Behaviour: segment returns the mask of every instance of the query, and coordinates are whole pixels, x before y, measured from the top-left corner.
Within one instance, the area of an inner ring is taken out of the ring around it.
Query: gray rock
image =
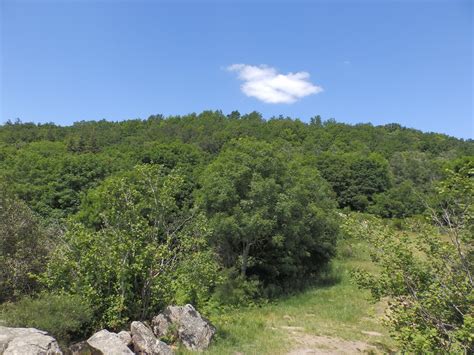
[[[32,328],[12,328],[0,326],[0,354],[5,355],[62,355],[62,353],[57,342],[53,337],[49,336],[47,332]]]
[[[86,341],[81,341],[70,346],[68,350],[70,355],[101,355],[103,352],[90,346]],[[119,339],[124,345],[128,347],[132,344],[130,332],[126,331],[122,331],[116,334]],[[110,333],[113,338],[114,333]]]
[[[161,313],[152,319],[152,325],[154,333],[159,337],[166,336],[171,329],[176,328],[178,337],[185,347],[192,350],[203,350],[208,347],[216,331],[210,322],[201,316],[198,311],[196,311],[192,305],[189,304],[185,306],[169,306]]]
[[[167,310],[171,307],[167,307],[164,312],[159,314],[153,318],[151,323],[152,325],[152,329],[155,335],[160,338],[166,336],[174,330],[178,331],[176,326],[175,329],[171,329],[172,325],[177,323],[178,318],[175,318],[176,312],[171,313]]]
[[[126,346],[128,346],[132,345],[132,338],[130,332],[126,331],[121,331],[117,334],[118,336]]]
[[[116,333],[110,332],[104,329],[92,335],[87,341],[87,344],[92,348],[94,355],[96,350],[102,355],[133,355],[133,352],[127,347],[122,339]]]
[[[151,355],[169,355],[173,354],[172,349],[165,343],[156,338],[151,329],[141,322],[135,321],[131,323],[131,329],[133,348],[136,354]]]
[[[132,336],[129,331],[128,333],[126,330],[122,330],[122,331],[117,333],[117,335],[127,347],[128,346],[132,345]]]

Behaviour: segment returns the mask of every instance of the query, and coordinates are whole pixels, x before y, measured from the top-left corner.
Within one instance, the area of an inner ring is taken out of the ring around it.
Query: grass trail
[[[362,245],[354,245],[352,249],[353,257],[337,258],[333,263],[333,268],[339,276],[339,281],[330,285],[315,287],[297,295],[282,299],[272,303],[253,308],[244,308],[224,313],[210,315],[211,321],[217,326],[218,334],[212,346],[206,353],[215,354],[285,354],[298,347],[298,335],[311,336],[324,335],[354,341],[360,341],[374,345],[384,352],[394,348],[394,344],[380,320],[384,308],[382,303],[375,304],[370,301],[368,292],[360,290],[351,281],[349,273],[354,266],[372,268]]]

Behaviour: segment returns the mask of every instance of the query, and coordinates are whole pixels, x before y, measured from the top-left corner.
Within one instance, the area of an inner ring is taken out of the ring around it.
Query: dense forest
[[[466,349],[472,346],[472,260],[472,182],[474,175],[474,142],[435,133],[427,133],[393,124],[378,126],[367,124],[350,125],[316,116],[307,123],[287,117],[264,118],[257,112],[246,114],[205,111],[200,114],[165,117],[161,115],[119,122],[101,121],[83,121],[64,127],[52,123],[38,124],[9,121],[0,127],[0,299],[3,304],[3,317],[21,325],[37,324],[31,315],[40,308],[65,315],[51,325],[52,331],[66,341],[77,339],[100,327],[117,329],[134,319],[145,319],[170,304],[190,303],[203,310],[256,303],[297,292],[313,285],[328,270],[340,244],[353,232],[361,238],[386,234],[366,231],[357,221],[362,215],[381,231],[387,224],[394,230],[404,229],[411,222],[426,222],[431,228],[450,227],[465,244],[453,257],[459,256],[466,278],[440,284],[453,294],[459,314],[449,313],[446,293],[431,301],[448,320],[445,325],[436,323],[415,327],[423,339],[403,335],[415,314],[401,312],[393,324],[401,333],[401,347],[414,351],[433,349],[458,343]],[[405,289],[386,274],[376,282],[359,272],[355,277],[361,286],[369,288],[378,296],[402,297]],[[410,268],[417,271],[414,284],[434,290],[428,269],[412,262]],[[382,266],[394,274],[394,260],[412,261],[398,244],[390,244],[401,253],[386,259]],[[429,254],[436,255],[439,245],[433,242]],[[372,245],[388,243],[388,239],[371,240]],[[464,290],[452,289],[465,284]]]

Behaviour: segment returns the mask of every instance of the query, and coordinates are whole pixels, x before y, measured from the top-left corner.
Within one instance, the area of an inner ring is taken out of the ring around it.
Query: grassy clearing
[[[272,303],[253,308],[233,310],[225,313],[218,313],[210,315],[211,321],[218,327],[218,334],[214,343],[206,353],[216,354],[284,354],[296,347],[295,338],[290,329],[297,329],[305,334],[314,335],[323,335],[345,339],[362,341],[375,345],[384,352],[394,348],[394,343],[389,337],[387,331],[380,322],[384,307],[382,303],[376,304],[370,302],[368,292],[360,290],[351,281],[349,273],[356,266],[360,267],[373,268],[364,252],[363,245],[354,245],[347,253],[353,256],[338,257],[333,263],[333,272],[338,276],[339,280],[331,284],[315,287],[297,295],[282,299]],[[375,332],[381,334],[376,336],[366,334],[362,332]],[[186,354],[185,350],[179,353]]]

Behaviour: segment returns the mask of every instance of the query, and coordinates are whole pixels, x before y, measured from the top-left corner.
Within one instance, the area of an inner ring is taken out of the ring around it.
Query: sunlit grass
[[[284,354],[296,346],[287,327],[295,327],[302,332],[312,335],[324,335],[336,337],[348,340],[360,340],[377,346],[383,350],[392,349],[394,345],[380,319],[383,312],[383,306],[370,301],[369,293],[358,288],[352,281],[350,277],[350,270],[355,267],[361,267],[373,270],[373,266],[368,260],[368,256],[363,245],[353,245],[351,252],[352,256],[341,257],[334,260],[332,267],[339,280],[335,283],[323,286],[317,286],[299,294],[257,307],[238,309],[225,312],[216,312],[210,315],[211,320],[216,326],[218,330],[217,337],[207,353],[216,354]],[[381,333],[377,336],[365,334],[362,331]]]

